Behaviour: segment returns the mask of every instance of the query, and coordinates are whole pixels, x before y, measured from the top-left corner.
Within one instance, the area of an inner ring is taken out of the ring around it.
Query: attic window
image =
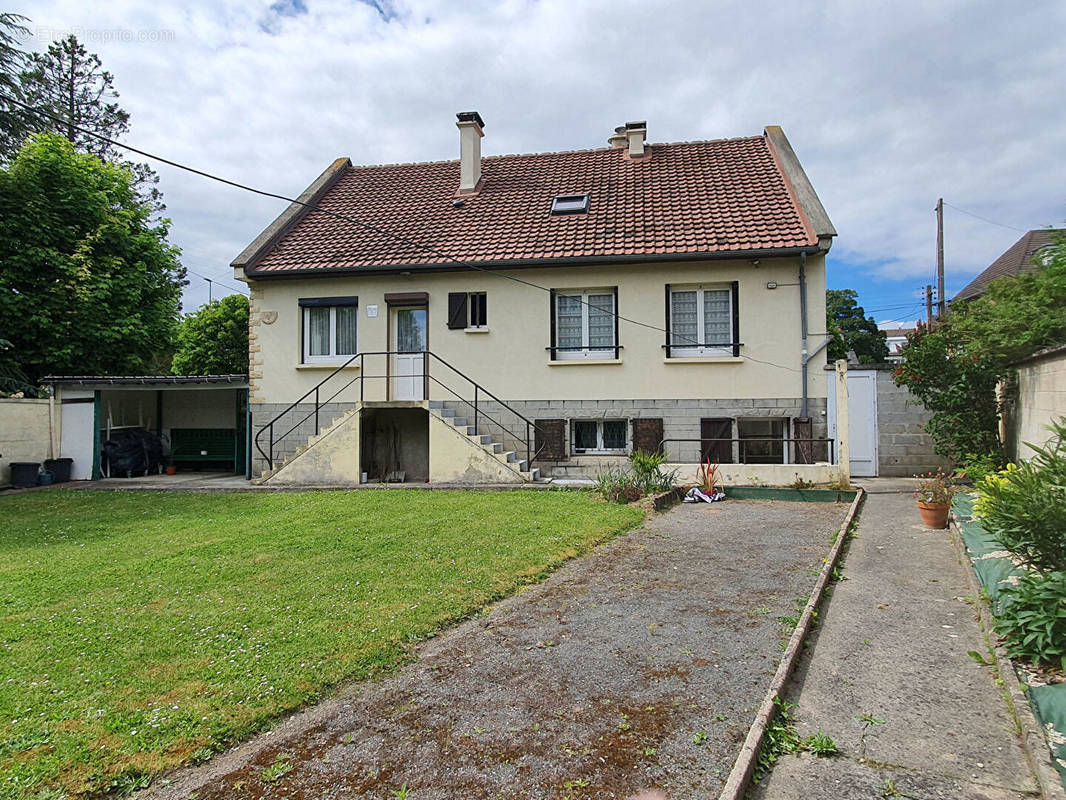
[[[589,212],[590,196],[587,192],[586,194],[576,195],[557,196],[553,199],[551,209],[551,215],[583,214]]]

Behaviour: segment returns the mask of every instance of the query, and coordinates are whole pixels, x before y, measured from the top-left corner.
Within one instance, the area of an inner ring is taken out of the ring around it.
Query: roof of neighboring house
[[[360,224],[294,204],[232,263],[250,277],[320,272],[393,271],[399,268],[456,268],[455,260],[486,265],[641,260],[687,257],[749,257],[789,250],[827,248],[835,231],[780,128],[771,126],[759,137],[650,145],[647,158],[628,158],[625,147],[482,158],[482,180],[476,193],[459,195],[460,161],[354,167],[346,158],[335,161],[299,200],[397,235],[392,237]],[[552,216],[549,212],[554,196],[591,194],[589,213]]]
[[[1032,257],[1038,250],[1055,242],[1055,237],[1064,233],[1063,229],[1039,229],[1030,231],[1023,236],[955,296],[951,302],[969,299],[983,294],[987,285],[995,279],[1006,276],[1015,276],[1025,272],[1030,272],[1036,269],[1032,262]]]
[[[162,387],[195,384],[222,384],[247,386],[249,378],[245,375],[232,374],[222,375],[176,376],[172,375],[142,376],[47,376],[41,380],[42,384],[74,386],[114,385],[137,385]]]

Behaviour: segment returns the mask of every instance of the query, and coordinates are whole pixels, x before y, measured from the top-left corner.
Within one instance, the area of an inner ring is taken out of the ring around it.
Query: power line
[[[965,209],[963,209],[943,200],[943,204],[955,210],[990,224],[1021,233],[1027,233],[1028,231],[1024,230],[992,220]]]
[[[241,294],[247,296],[246,291],[202,274],[191,269],[192,268],[185,267],[186,271],[211,283],[219,285]]]
[[[201,170],[118,141],[70,122],[41,109],[32,106],[0,92],[0,98],[39,116],[47,118],[101,141],[198,176],[261,196],[281,200],[343,220],[415,248],[435,255],[449,262],[533,288],[550,294],[552,290],[545,286],[452,256],[433,247],[356,218],[277,193],[244,184]],[[582,298],[577,299],[590,309],[606,313],[621,321],[670,335],[667,329],[621,315],[615,310],[594,306]],[[802,370],[744,355],[745,359],[798,373]]]

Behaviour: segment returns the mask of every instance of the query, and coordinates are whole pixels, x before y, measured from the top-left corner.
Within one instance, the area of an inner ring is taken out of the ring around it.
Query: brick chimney
[[[483,135],[484,122],[477,111],[457,113],[457,126],[460,131],[460,182],[458,193],[472,193],[478,190],[481,177],[481,139]]]

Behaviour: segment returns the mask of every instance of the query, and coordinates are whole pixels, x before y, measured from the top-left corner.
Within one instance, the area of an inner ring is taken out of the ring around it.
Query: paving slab
[[[846,579],[836,584],[789,692],[802,736],[820,730],[835,740],[842,754],[836,759],[786,756],[751,794],[752,799],[878,797],[887,777],[909,797],[1030,798],[1039,791],[1012,715],[992,668],[975,660],[968,651],[992,658],[976,620],[964,565],[959,561],[948,532],[923,528],[912,496],[893,484],[871,485],[861,514],[858,535],[851,541],[841,570]]]
[[[358,684],[202,766],[182,770],[157,783],[141,798],[289,798],[394,797],[406,787],[412,798],[623,798],[654,787],[674,798],[714,797],[721,789],[780,660],[783,629],[777,617],[795,613],[795,600],[806,598],[848,505],[736,500],[722,503],[679,506],[563,568],[548,580],[494,606],[490,612],[418,647],[410,664],[380,682]],[[266,771],[277,763],[286,773],[273,782]]]

